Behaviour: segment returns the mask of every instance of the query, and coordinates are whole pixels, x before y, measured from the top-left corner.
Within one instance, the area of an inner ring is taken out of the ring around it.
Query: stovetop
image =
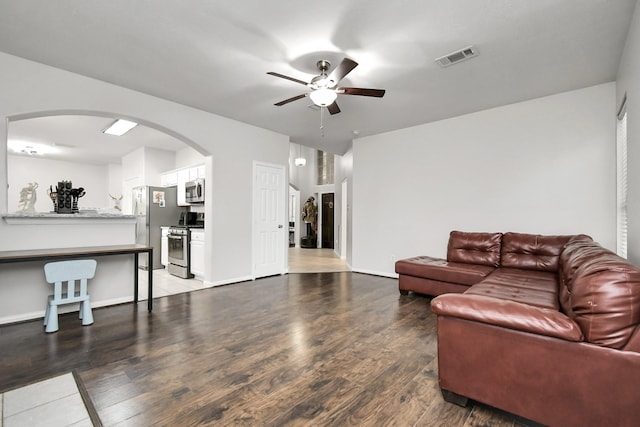
[[[203,229],[204,227],[204,225],[186,225],[188,226],[182,225],[176,225],[168,227],[171,229]]]

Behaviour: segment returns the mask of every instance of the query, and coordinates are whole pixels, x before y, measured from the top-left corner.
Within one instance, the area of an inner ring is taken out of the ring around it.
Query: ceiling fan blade
[[[333,103],[326,107],[331,115],[337,114],[341,111],[337,104],[338,103],[334,101]]]
[[[274,104],[276,106],[282,106],[286,104],[297,100],[305,97],[309,94],[306,93],[305,94],[301,94],[284,100]]]
[[[337,93],[348,95],[354,95],[374,97],[383,97],[385,93],[385,90],[381,89],[356,88],[350,87],[340,87],[336,89]]]
[[[334,69],[328,77],[328,79],[334,82],[334,86],[338,84],[342,79],[358,65],[358,63],[348,58],[344,58],[342,62]]]
[[[267,74],[274,76],[292,81],[306,86],[308,83],[298,79],[281,74],[273,72],[267,72]]]

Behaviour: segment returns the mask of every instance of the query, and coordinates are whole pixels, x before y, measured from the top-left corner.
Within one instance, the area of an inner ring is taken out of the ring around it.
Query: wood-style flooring
[[[348,272],[291,274],[157,298],[151,315],[146,310],[146,302],[94,309],[94,325],[82,327],[76,313],[61,315],[59,333],[45,334],[40,320],[0,327],[0,392],[75,369],[79,374],[104,426],[196,426],[201,425],[286,426],[515,426],[522,421],[478,404],[465,409],[443,401],[437,383],[436,323],[427,297],[398,295],[397,280]]]

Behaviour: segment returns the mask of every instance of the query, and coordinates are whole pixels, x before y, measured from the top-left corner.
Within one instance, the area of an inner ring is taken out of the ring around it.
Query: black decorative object
[[[72,202],[72,211],[73,213],[77,213],[79,212],[78,207],[78,199],[86,194],[83,187],[79,187],[79,188],[71,190]]]
[[[78,213],[78,199],[86,194],[83,187],[73,189],[71,181],[59,181],[55,193],[50,185],[49,195],[54,205],[54,212],[61,214],[67,214]]]
[[[58,211],[57,206],[57,191],[53,191],[53,189],[51,185],[48,191],[48,194],[53,204],[53,212],[57,212]]]

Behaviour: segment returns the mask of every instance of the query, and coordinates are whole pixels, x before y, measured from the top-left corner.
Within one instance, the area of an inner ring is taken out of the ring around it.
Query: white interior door
[[[285,226],[287,218],[285,210],[286,202],[285,170],[284,166],[255,163],[254,168],[254,273],[255,278],[285,273],[285,242],[288,242],[288,226]]]

